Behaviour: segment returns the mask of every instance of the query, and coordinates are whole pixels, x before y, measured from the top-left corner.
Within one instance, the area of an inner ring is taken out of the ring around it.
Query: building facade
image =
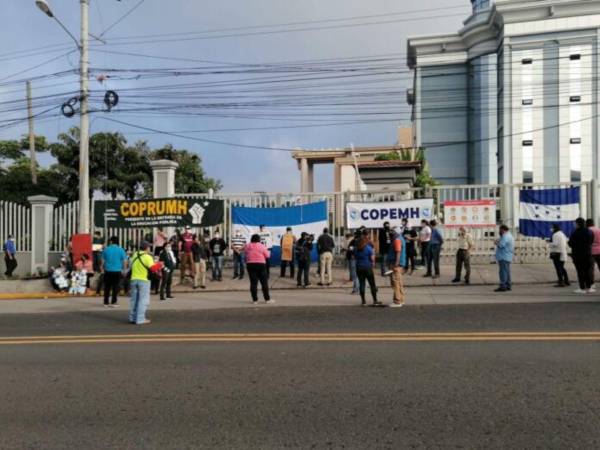
[[[412,108],[414,147],[424,147],[432,175],[443,184],[555,183],[593,180],[600,175],[598,144],[600,121],[598,117],[598,89],[600,85],[600,1],[570,0],[472,0],[473,11],[457,33],[415,37],[408,40],[407,64],[414,70],[414,84],[407,96]]]

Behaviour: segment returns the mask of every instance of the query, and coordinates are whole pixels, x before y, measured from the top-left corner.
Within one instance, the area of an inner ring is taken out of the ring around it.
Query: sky
[[[457,31],[470,12],[469,0],[424,0],[419,2],[391,0],[219,0],[90,0],[90,32],[105,41],[92,40],[90,53],[91,123],[91,132],[121,131],[129,141],[146,140],[153,149],[168,144],[200,154],[207,175],[222,181],[224,192],[299,192],[300,174],[289,150],[297,148],[315,149],[395,144],[398,125],[409,125],[410,110],[405,101],[405,89],[412,86],[412,77],[406,66],[406,37]],[[3,0],[0,21],[0,124],[0,139],[15,139],[28,132],[26,121],[12,122],[27,116],[24,81],[31,78],[34,100],[35,132],[51,139],[79,123],[78,116],[69,119],[58,114],[60,105],[78,92],[76,46],[58,24],[36,8],[34,0]],[[54,13],[74,36],[79,37],[79,0],[48,0]],[[333,191],[332,166],[315,167],[315,190],[325,192]],[[119,94],[119,105],[110,112],[101,111],[104,90],[113,89]],[[95,79],[101,74],[110,76],[103,84]],[[42,164],[52,163],[47,155],[40,158]],[[174,132],[177,136],[161,134],[156,131]]]

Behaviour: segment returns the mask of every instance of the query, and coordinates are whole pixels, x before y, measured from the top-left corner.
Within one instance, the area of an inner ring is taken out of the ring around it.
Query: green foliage
[[[211,188],[216,192],[222,188],[220,181],[207,177],[201,165],[202,161],[199,156],[184,149],[180,150],[176,150],[171,145],[167,145],[161,149],[155,150],[150,153],[150,159],[153,160],[165,159],[177,162],[180,165],[176,171],[176,186],[175,188],[177,193],[206,193]]]
[[[152,195],[152,172],[149,160],[160,159],[168,159],[180,163],[176,175],[176,193],[206,193],[210,187],[216,191],[221,189],[221,182],[205,176],[199,156],[186,150],[178,150],[169,145],[157,150],[151,150],[144,140],[129,146],[125,137],[120,133],[101,132],[91,136],[89,145],[90,197],[98,190],[114,199],[120,197],[129,199]],[[29,152],[20,148],[27,140],[0,141],[0,159],[9,159],[14,162],[7,167],[0,167],[0,195],[2,199],[23,202],[31,195],[44,194],[57,197],[61,203],[77,200],[79,196],[79,129],[75,127],[66,132],[59,134],[58,141],[50,144],[41,136],[36,136],[36,146],[39,141],[40,149],[48,149],[57,162],[47,169],[38,169],[38,186],[32,186],[29,159],[25,157]]]
[[[423,187],[434,186],[440,184],[430,174],[428,165],[425,156],[425,148],[419,148],[417,149],[401,149],[383,154],[377,155],[375,158],[376,161],[390,161],[394,160],[403,161],[417,161],[423,163],[421,171],[417,174],[415,182],[415,187]]]
[[[25,156],[28,155],[29,149],[29,139],[27,135],[24,135],[19,141],[15,140],[0,140],[0,160],[16,160]],[[48,142],[44,136],[35,136],[35,144],[36,152],[42,152],[48,150]]]

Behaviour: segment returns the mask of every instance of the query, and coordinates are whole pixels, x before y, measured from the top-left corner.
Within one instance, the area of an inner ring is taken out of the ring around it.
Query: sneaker
[[[361,305],[363,307],[364,307],[368,306],[366,302],[362,302]]]
[[[166,298],[162,297],[158,300],[162,301],[166,301]]]
[[[373,304],[374,307],[381,307],[385,305],[382,302],[378,301],[374,301]]]
[[[500,287],[496,289],[495,288],[494,292],[506,292],[508,289]]]
[[[151,322],[151,320],[147,319],[145,320],[144,321],[140,323],[135,323],[138,325],[143,325],[150,324]]]
[[[318,286],[324,286],[324,284],[320,282],[319,281]]]
[[[393,270],[389,270],[385,272],[381,275],[385,277],[386,276],[391,276],[393,274]]]
[[[112,303],[114,304],[110,304],[111,309],[112,308],[116,308],[119,307],[119,304],[117,303]]]
[[[456,278],[451,281],[453,283],[458,283],[462,280]],[[468,283],[467,280],[466,282]]]
[[[579,289],[574,290],[576,291],[572,291],[576,294],[585,294],[586,292],[585,290]]]
[[[390,304],[389,307],[396,308],[403,307],[404,305],[404,303],[394,303],[394,302]]]
[[[427,274],[427,273],[423,275],[424,278],[431,277],[433,276],[431,274]]]
[[[271,299],[267,300],[266,299],[266,303],[270,304],[275,303],[275,300]]]
[[[464,283],[466,285],[470,285],[470,280],[465,280]]]
[[[595,293],[596,293],[596,289],[592,287],[593,288],[588,289],[587,292],[588,294]]]
[[[103,306],[106,308],[110,307],[109,306],[109,304],[104,304]]]
[[[253,305],[257,305],[258,304],[258,300],[253,300],[252,303]]]
[[[168,296],[165,298],[170,299],[174,299],[174,297],[172,296]]]

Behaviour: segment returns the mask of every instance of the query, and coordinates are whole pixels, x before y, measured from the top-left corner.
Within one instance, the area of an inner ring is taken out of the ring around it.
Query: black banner
[[[223,223],[224,213],[224,200],[205,199],[189,197],[150,199],[144,200],[94,201],[94,225],[99,228],[109,227],[114,228],[146,228],[162,226],[182,227],[188,225],[192,227],[204,227],[213,226]]]

